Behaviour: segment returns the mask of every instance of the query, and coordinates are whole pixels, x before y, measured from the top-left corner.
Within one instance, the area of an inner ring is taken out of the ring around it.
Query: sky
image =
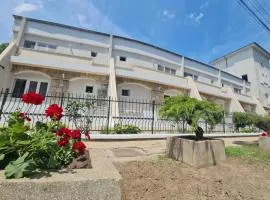
[[[270,34],[265,31],[237,2],[237,0],[0,0],[0,43],[10,41],[12,34],[13,14],[55,22],[123,36],[143,41],[194,59],[207,63],[214,59],[248,44],[252,42],[257,42],[267,50],[270,51]],[[267,0],[260,0],[264,5],[270,11],[270,2]]]

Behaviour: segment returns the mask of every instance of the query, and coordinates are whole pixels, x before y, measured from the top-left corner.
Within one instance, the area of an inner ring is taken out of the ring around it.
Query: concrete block
[[[167,156],[171,158],[188,164],[195,167],[199,168],[208,166],[215,165],[224,160],[225,160],[225,147],[224,142],[223,140],[215,139],[208,139],[201,141],[196,141],[191,139],[178,137],[174,137],[169,137],[167,140],[166,152]]]
[[[5,179],[3,170],[0,173],[0,200],[49,200],[121,200],[121,183],[122,178],[113,164],[107,159],[103,150],[90,150],[90,152],[93,168],[91,169],[76,169],[71,172],[65,171],[49,172],[44,176],[30,178],[14,179]]]
[[[259,147],[262,151],[266,152],[270,152],[270,137],[266,136],[261,136],[259,139]]]

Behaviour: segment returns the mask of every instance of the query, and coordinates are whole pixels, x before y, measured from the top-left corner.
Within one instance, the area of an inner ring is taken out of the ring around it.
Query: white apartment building
[[[9,45],[0,56],[0,63],[2,67],[0,77],[0,88],[7,89],[14,93],[23,93],[29,91],[35,91],[44,95],[48,93],[59,92],[80,93],[102,97],[110,96],[114,98],[128,98],[160,101],[167,96],[180,95],[187,95],[202,100],[208,100],[223,105],[228,112],[239,112],[250,111],[265,115],[265,110],[260,102],[257,95],[249,81],[245,81],[241,77],[230,74],[225,68],[220,69],[173,52],[139,41],[127,38],[46,21],[18,16],[14,16],[13,38]],[[254,81],[248,73],[249,80]],[[266,75],[270,78],[270,74]]]
[[[210,63],[215,67],[235,75],[241,77],[245,80],[251,82],[250,93],[255,97],[261,102],[265,109],[265,110],[270,111],[270,53],[258,44],[257,43],[253,43],[248,45],[234,51],[228,54],[214,60]]]

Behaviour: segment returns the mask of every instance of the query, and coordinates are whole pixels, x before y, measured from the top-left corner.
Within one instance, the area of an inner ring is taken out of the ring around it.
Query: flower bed
[[[51,118],[49,122],[45,123],[38,121],[34,127],[30,127],[29,123],[31,120],[28,113],[32,106],[41,104],[45,100],[41,95],[31,92],[30,93],[24,94],[21,99],[27,105],[26,112],[23,113],[19,110],[11,114],[8,121],[8,126],[0,129],[0,169],[5,169],[5,174],[6,178],[19,178],[29,176],[34,173],[38,173],[43,170],[68,168],[78,168],[89,167],[89,153],[85,145],[81,140],[81,130],[77,129],[71,130],[63,125],[60,121],[63,115],[63,108],[56,104],[52,104],[46,109],[45,114],[47,118]],[[86,136],[90,139],[89,135]]]

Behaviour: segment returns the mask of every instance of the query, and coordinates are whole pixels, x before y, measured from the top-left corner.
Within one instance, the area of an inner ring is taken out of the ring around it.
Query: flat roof
[[[232,77],[237,78],[243,80],[239,77],[234,75],[227,72],[221,70],[211,65],[194,59],[189,57],[184,56],[175,52],[162,48],[155,45],[151,44],[141,41],[134,39],[129,38],[117,35],[110,34],[96,31],[83,28],[75,27],[76,26],[67,25],[59,23],[43,20],[32,18],[22,16],[18,15],[14,15],[12,16],[16,19],[21,19],[25,18],[26,20],[45,24],[52,25],[60,27],[72,29],[74,30],[86,32],[96,34],[107,36],[109,36],[108,37],[112,35],[114,38],[118,38],[134,42],[151,47],[168,53],[172,54],[176,56],[185,57],[185,58],[203,65],[210,68],[218,71],[222,71],[222,72],[232,76]]]
[[[253,42],[249,44],[242,47],[240,47],[240,48],[226,54],[215,59],[209,62],[211,63],[215,62],[222,58],[230,56],[233,54],[237,53],[243,50],[251,47],[255,47],[257,48],[270,57],[270,52],[269,52],[264,48],[256,42]]]

